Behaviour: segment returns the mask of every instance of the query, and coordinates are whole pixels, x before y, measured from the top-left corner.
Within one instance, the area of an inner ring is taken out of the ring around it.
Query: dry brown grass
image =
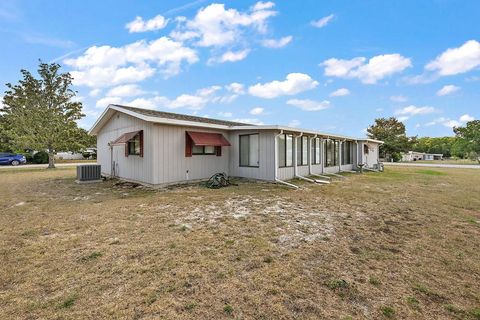
[[[0,319],[119,319],[222,319],[226,318],[249,319],[380,319],[384,318],[455,319],[478,319],[480,314],[480,171],[464,169],[387,168],[384,174],[350,175],[348,179],[325,186],[303,184],[306,188],[296,191],[269,184],[244,183],[221,190],[211,190],[197,186],[158,191],[112,187],[112,182],[90,185],[74,184],[74,169],[0,171],[0,259]]]

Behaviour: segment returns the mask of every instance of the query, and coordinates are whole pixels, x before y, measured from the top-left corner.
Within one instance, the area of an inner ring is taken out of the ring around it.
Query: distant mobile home
[[[204,180],[219,172],[224,172],[231,176],[270,181],[282,181],[313,174],[332,173],[354,170],[361,164],[366,168],[376,169],[379,165],[379,145],[383,142],[370,139],[358,139],[350,137],[276,125],[254,125],[131,107],[118,105],[109,105],[93,126],[90,133],[97,136],[97,161],[101,166],[102,174],[154,186],[158,186]]]
[[[402,161],[411,161],[430,160],[443,160],[443,154],[436,154],[417,152],[414,151],[410,151],[407,153],[402,154]]]

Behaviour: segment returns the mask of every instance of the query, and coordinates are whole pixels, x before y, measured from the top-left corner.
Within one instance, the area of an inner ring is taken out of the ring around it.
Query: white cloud
[[[292,99],[287,101],[287,104],[294,106],[301,109],[305,111],[318,111],[323,110],[329,107],[330,106],[330,102],[326,100],[322,101],[317,101],[306,99]]]
[[[467,114],[463,114],[465,115],[462,115],[459,119],[460,122],[464,123],[469,122],[475,120],[475,118]]]
[[[330,94],[331,97],[335,97],[344,96],[350,95],[350,91],[346,88],[341,88],[336,90],[331,93]]]
[[[265,39],[261,42],[264,47],[271,48],[280,48],[284,47],[292,41],[293,37],[291,36],[287,36],[279,39]]]
[[[298,120],[291,120],[288,124],[287,126],[290,127],[295,128],[299,126],[300,126],[301,122]]]
[[[235,82],[234,82],[228,85],[226,85],[226,89],[229,91],[234,93],[240,95],[245,93],[244,86],[243,84]]]
[[[467,122],[475,120],[475,118],[467,114],[463,114],[465,115],[460,116],[458,120],[447,118],[441,117],[434,120],[425,124],[427,126],[432,126],[438,124],[440,124],[446,127],[450,128],[462,126],[466,124]]]
[[[252,115],[260,115],[264,114],[264,108],[260,107],[256,107],[252,109],[251,109],[249,113]]]
[[[209,47],[213,46],[220,47],[237,43],[242,39],[242,34],[248,30],[253,30],[260,33],[266,33],[267,27],[268,19],[276,15],[276,11],[272,10],[274,2],[259,2],[245,12],[240,12],[235,9],[225,9],[225,4],[215,3],[211,4],[199,10],[193,19],[177,19],[178,27],[170,34],[174,38],[182,41],[189,40],[194,40],[196,46]]]
[[[124,86],[115,88],[108,93],[111,94],[118,93],[118,96],[107,96],[97,101],[96,106],[98,108],[103,108],[110,104],[122,104],[137,107],[150,109],[163,108],[171,109],[186,108],[192,110],[200,110],[204,108],[207,103],[220,103],[224,104],[233,101],[230,95],[218,95],[218,93],[223,87],[215,85],[197,90],[194,94],[182,94],[172,99],[167,97],[158,95],[147,97],[139,97],[133,100],[126,100],[127,93],[134,93],[138,92],[139,88],[131,87],[124,88]],[[125,96],[119,96],[123,94]]]
[[[391,101],[398,102],[405,102],[409,99],[405,96],[401,95],[397,95],[395,96],[391,96],[390,99]]]
[[[243,49],[245,50],[237,51],[228,51],[222,54],[220,57],[216,58],[213,57],[208,60],[208,64],[211,64],[217,62],[219,63],[232,62],[240,61],[244,59],[249,55],[250,49]]]
[[[386,54],[372,57],[367,61],[365,57],[357,57],[350,60],[345,60],[332,58],[325,61],[320,65],[325,67],[324,75],[329,76],[345,78],[357,78],[362,82],[368,84],[374,84],[378,81],[396,73],[401,72],[407,68],[412,66],[410,59],[402,56],[399,54]]]
[[[165,19],[162,15],[158,15],[153,18],[146,21],[144,21],[142,17],[138,16],[132,21],[128,23],[127,23],[125,27],[129,30],[130,33],[134,33],[152,31],[159,30],[165,28],[168,22],[168,19]]]
[[[409,116],[399,116],[397,119],[398,121],[403,122],[409,119]]]
[[[314,21],[311,22],[311,25],[318,28],[322,28],[329,24],[333,19],[335,17],[334,14],[330,14],[330,15],[323,17],[321,19]]]
[[[312,79],[309,75],[301,73],[291,73],[287,75],[285,80],[281,81],[274,81],[262,84],[258,83],[254,85],[249,87],[249,91],[250,95],[258,97],[270,99],[286,95],[294,95],[301,92],[313,89],[318,86],[318,82]]]
[[[96,107],[99,108],[106,108],[108,105],[113,104],[120,104],[120,105],[124,103],[121,97],[103,97],[96,102]]]
[[[90,91],[89,94],[90,97],[96,97],[101,93],[101,89],[94,89]]]
[[[252,8],[253,11],[257,11],[269,9],[273,8],[275,5],[275,3],[270,1],[266,2],[260,1],[256,3]]]
[[[123,85],[115,87],[111,89],[107,92],[106,96],[123,97],[137,96],[146,93],[142,90],[141,90],[139,86],[134,84],[129,84],[127,85]]]
[[[443,96],[455,93],[456,92],[461,89],[460,88],[460,87],[453,85],[446,85],[439,90],[438,90],[436,94],[439,96]]]
[[[395,115],[406,116],[410,116],[427,114],[432,113],[437,111],[434,107],[426,106],[422,107],[418,107],[414,105],[410,105],[401,109],[397,109],[395,112]]]
[[[480,66],[480,43],[474,39],[466,42],[461,46],[457,48],[449,48],[432,61],[428,63],[425,67],[426,70],[437,72],[440,76],[445,76],[454,75],[467,72],[477,68]]]
[[[99,46],[101,47],[93,46],[89,48],[80,56],[73,59],[71,58],[63,60],[65,64],[75,69],[71,73],[74,78],[75,85],[84,85],[92,87],[105,87],[128,83],[133,83],[141,81],[153,75],[158,67],[163,74],[167,76],[171,76],[179,73],[182,64],[192,64],[198,62],[198,57],[196,51],[166,37],[161,38],[148,42],[144,40],[138,41],[121,47]]]
[[[147,65],[143,65],[139,66],[133,66],[117,68],[118,67],[105,67],[107,68],[97,67],[89,68],[78,71],[71,71],[70,73],[74,79],[74,85],[87,86],[94,88],[103,87],[107,87],[124,83],[133,83],[142,81],[150,77],[155,73],[155,69],[150,67]]]
[[[225,118],[229,118],[233,116],[234,115],[230,112],[219,112],[218,115]]]
[[[258,119],[254,118],[237,118],[230,121],[244,123],[248,124],[259,125],[263,125],[264,123]]]

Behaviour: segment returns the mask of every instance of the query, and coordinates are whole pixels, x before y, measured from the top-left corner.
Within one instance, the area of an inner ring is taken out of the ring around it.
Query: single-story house
[[[402,154],[402,161],[410,161],[429,160],[443,160],[443,154],[421,153],[423,152],[408,151],[410,152]]]
[[[370,139],[358,139],[350,137],[276,125],[254,125],[118,105],[109,105],[90,130],[90,134],[97,136],[97,163],[101,165],[101,174],[154,186],[159,186],[208,179],[215,173],[224,172],[230,176],[280,182],[297,177],[304,177],[314,174],[331,173],[354,170],[361,164],[366,168],[379,168],[379,145],[383,142]]]

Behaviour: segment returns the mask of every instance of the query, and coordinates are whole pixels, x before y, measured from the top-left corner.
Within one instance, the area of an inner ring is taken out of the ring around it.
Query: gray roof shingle
[[[253,124],[248,124],[237,122],[207,118],[168,112],[152,110],[120,105],[114,105],[114,106],[118,107],[138,113],[146,116],[163,118],[170,119],[188,121],[203,123],[220,125],[231,126],[249,126]]]

